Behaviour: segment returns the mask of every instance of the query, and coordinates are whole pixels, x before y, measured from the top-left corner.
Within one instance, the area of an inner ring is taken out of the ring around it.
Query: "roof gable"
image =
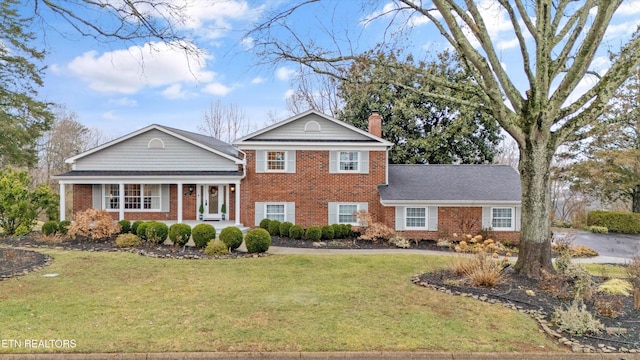
[[[234,144],[240,145],[249,143],[298,142],[310,143],[337,142],[366,143],[364,144],[391,146],[392,144],[385,140],[344,122],[313,110],[308,111],[297,115],[267,127],[236,140]]]
[[[504,165],[389,165],[389,183],[380,187],[381,201],[434,202],[477,203],[506,202],[513,203],[521,201],[521,184],[518,172],[510,166]]]

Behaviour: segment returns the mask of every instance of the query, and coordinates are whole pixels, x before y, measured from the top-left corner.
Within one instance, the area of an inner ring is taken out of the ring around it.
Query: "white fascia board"
[[[348,142],[340,143],[329,143],[291,142],[266,142],[263,141],[259,142],[253,142],[243,143],[238,147],[242,150],[271,150],[275,149],[290,150],[298,150],[302,151],[307,150],[341,150],[350,149],[366,151],[386,151],[389,147],[382,144],[360,143],[352,143]]]
[[[118,183],[122,182],[127,183],[161,184],[194,183],[206,183],[208,184],[233,182],[244,179],[244,175],[239,175],[235,176],[162,176],[164,177],[150,176],[113,177],[97,176],[67,177],[52,177],[52,179],[57,180],[59,184],[97,184]]]
[[[438,206],[449,207],[453,206],[458,207],[467,207],[490,206],[520,206],[522,201],[508,201],[486,200],[478,200],[474,201],[462,200],[449,201],[437,200],[381,200],[380,203],[384,206],[415,206],[419,205],[430,206]]]

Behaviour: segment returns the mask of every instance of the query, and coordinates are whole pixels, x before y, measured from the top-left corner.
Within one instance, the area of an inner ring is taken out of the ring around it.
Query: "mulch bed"
[[[624,334],[602,332],[596,335],[574,336],[559,334],[552,329],[551,316],[556,308],[569,306],[570,301],[553,295],[550,291],[543,289],[545,284],[533,281],[510,272],[508,276],[508,281],[501,285],[492,288],[472,287],[446,270],[418,275],[412,280],[417,284],[439,290],[453,295],[466,296],[493,303],[501,303],[516,310],[526,312],[535,318],[550,336],[557,338],[558,342],[569,346],[575,351],[594,352],[640,352],[640,311],[633,309],[633,297],[611,296],[606,300],[620,304],[619,313],[616,318],[599,316],[592,303],[587,303],[588,309],[608,328],[626,329]],[[161,258],[192,259],[214,258],[206,255],[200,250],[192,247],[178,248],[166,245],[158,245],[146,243],[132,248],[117,248],[113,239],[98,241],[83,239],[66,240],[58,242],[44,242],[36,237],[11,238],[0,240],[0,269],[0,280],[15,276],[19,276],[46,266],[52,260],[49,256],[23,248],[52,248],[65,250],[96,251],[114,251],[135,253],[146,256]],[[316,242],[278,237],[272,237],[272,246],[308,248],[357,249],[373,249],[398,248],[393,245],[382,242],[374,242],[351,239],[336,241]],[[434,241],[411,242],[411,249],[435,250],[452,252],[448,247],[438,247]],[[235,252],[225,258],[253,257],[258,255]],[[527,294],[527,290],[532,290],[535,295]],[[598,283],[603,279],[593,278]],[[19,247],[24,249],[16,249],[11,247]]]

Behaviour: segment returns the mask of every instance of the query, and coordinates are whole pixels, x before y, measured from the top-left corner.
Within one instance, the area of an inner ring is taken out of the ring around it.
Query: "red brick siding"
[[[76,184],[72,185],[73,193],[73,213],[81,212],[86,210],[92,208],[92,185],[84,185]]]
[[[295,202],[295,210],[296,224],[306,227],[313,225],[325,225],[328,221],[328,202],[367,202],[374,221],[378,221],[377,216],[381,211],[377,187],[386,181],[386,153],[382,151],[371,151],[369,155],[369,174],[329,174],[329,151],[316,151],[300,150],[296,151],[296,173],[256,173],[256,151],[246,149],[247,169],[246,177],[241,188],[241,202],[244,206],[241,210],[241,218],[243,223],[248,226],[253,226],[255,218],[255,202]]]

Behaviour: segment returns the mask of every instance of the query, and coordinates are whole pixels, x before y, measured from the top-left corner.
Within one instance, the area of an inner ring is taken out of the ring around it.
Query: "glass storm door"
[[[221,207],[224,202],[224,198],[225,188],[223,185],[211,185],[206,187],[207,191],[205,197],[205,217],[209,219],[221,219]]]

